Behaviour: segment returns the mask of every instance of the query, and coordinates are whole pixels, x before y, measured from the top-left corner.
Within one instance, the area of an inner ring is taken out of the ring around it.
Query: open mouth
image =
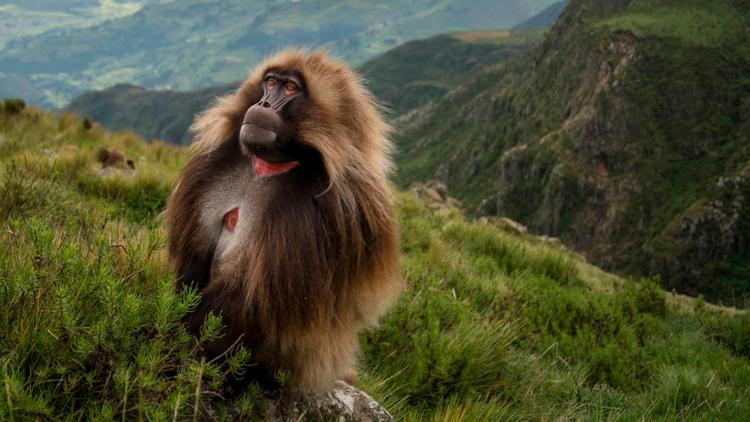
[[[252,161],[254,172],[257,177],[269,177],[285,173],[296,167],[301,163],[297,160],[279,163],[271,162],[261,159],[256,155],[252,155]]]

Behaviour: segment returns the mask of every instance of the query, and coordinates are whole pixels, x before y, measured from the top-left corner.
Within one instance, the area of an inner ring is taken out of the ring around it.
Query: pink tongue
[[[284,173],[299,165],[299,161],[292,161],[284,163],[272,163],[261,159],[253,155],[252,158],[252,162],[254,170],[256,176],[260,177],[271,176]]]
[[[223,218],[224,225],[226,229],[230,232],[234,232],[238,221],[239,209],[237,206],[226,213]]]

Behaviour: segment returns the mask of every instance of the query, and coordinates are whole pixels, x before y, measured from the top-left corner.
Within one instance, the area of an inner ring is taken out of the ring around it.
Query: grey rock
[[[135,176],[136,170],[128,168],[129,169],[123,169],[115,167],[104,167],[96,172],[96,175],[100,177],[105,177],[116,174],[119,174],[129,178]]]
[[[392,416],[380,404],[367,394],[343,381],[337,381],[334,387],[331,391],[320,393],[297,391],[285,391],[277,393],[271,400],[265,416],[266,420],[278,422],[297,421],[381,421],[386,422],[393,421]]]

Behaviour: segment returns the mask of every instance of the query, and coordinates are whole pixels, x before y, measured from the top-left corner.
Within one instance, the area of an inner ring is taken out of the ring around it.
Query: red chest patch
[[[226,213],[223,218],[223,223],[225,228],[230,232],[234,232],[238,222],[239,214],[239,208],[235,207]]]

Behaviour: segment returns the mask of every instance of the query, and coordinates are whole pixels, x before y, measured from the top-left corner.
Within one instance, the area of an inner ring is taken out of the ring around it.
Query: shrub
[[[382,329],[372,333],[366,333],[363,345],[367,358],[366,364],[380,373],[391,374],[390,384],[395,388],[389,393],[397,395],[412,406],[429,406],[446,399],[498,392],[507,374],[507,361],[506,354],[513,337],[506,323],[482,321],[476,318],[448,296],[441,294],[428,294],[401,306],[389,316]],[[394,355],[393,350],[402,351]]]
[[[714,316],[709,324],[713,337],[725,345],[736,354],[750,358],[750,313],[744,311],[744,313],[732,316],[719,314]]]
[[[26,105],[25,101],[21,99],[17,98],[8,98],[4,100],[3,109],[6,113],[11,115],[15,114],[19,114],[21,111],[25,109]]]
[[[625,293],[613,294],[596,293],[582,288],[565,288],[544,277],[527,277],[522,281],[513,282],[517,299],[522,305],[517,307],[519,316],[525,325],[525,331],[541,334],[538,338],[529,338],[529,345],[541,350],[553,347],[553,352],[573,362],[585,364],[590,368],[588,380],[593,383],[604,382],[614,387],[626,390],[640,388],[647,380],[652,368],[643,354],[642,343],[651,333],[648,325],[639,324],[640,318],[635,311],[632,298],[624,297]]]
[[[168,182],[153,175],[140,173],[131,178],[120,175],[112,175],[101,177],[91,174],[84,173],[78,177],[78,187],[81,192],[99,197],[113,203],[119,209],[119,213],[130,221],[135,222],[148,222],[158,215],[164,208],[172,188]]]
[[[658,280],[650,279],[643,279],[631,290],[631,294],[634,295],[635,304],[638,311],[642,313],[649,313],[658,316],[665,316],[667,309],[665,292],[661,288]],[[629,286],[634,283],[628,283]]]
[[[82,126],[86,131],[90,130],[93,126],[93,123],[89,117],[84,117],[82,121]]]
[[[12,160],[6,163],[0,181],[0,221],[14,215],[19,216],[37,208],[46,202],[46,191],[44,185],[44,181],[40,179],[36,173],[29,168],[29,163],[24,160]]]
[[[4,382],[4,400],[0,401],[0,420],[49,418],[111,420],[116,415],[118,419],[165,419],[166,415],[182,420],[196,414],[207,418],[207,408],[213,406],[207,394],[218,389],[224,376],[221,368],[204,361],[200,353],[202,342],[215,337],[221,328],[221,321],[215,317],[203,328],[199,342],[187,333],[179,319],[199,301],[194,291],[174,294],[172,276],[168,272],[148,270],[155,264],[149,248],[129,248],[127,254],[111,246],[107,233],[87,234],[76,241],[75,231],[54,226],[36,217],[28,219],[12,219],[0,236],[0,243],[9,247],[0,248],[0,274],[8,277],[0,290],[0,298],[4,311],[0,316],[0,368]],[[237,371],[247,359],[247,352],[238,351],[232,367]]]

